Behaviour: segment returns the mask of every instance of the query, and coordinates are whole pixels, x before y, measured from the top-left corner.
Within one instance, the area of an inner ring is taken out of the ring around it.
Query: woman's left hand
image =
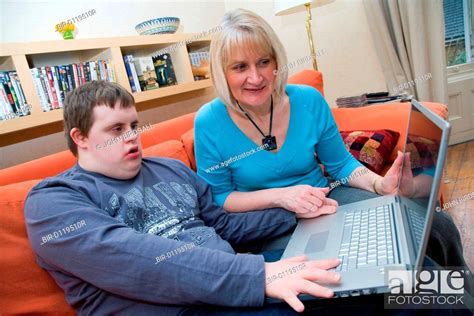
[[[412,196],[415,190],[414,186],[413,175],[411,170],[410,153],[403,154],[402,152],[398,151],[398,155],[394,162],[381,181],[377,179],[375,186],[378,193],[383,195],[394,194],[398,193],[404,196]],[[402,179],[403,183],[400,183],[400,187],[404,192],[398,192],[400,175],[402,174]],[[402,168],[402,173],[400,171]]]

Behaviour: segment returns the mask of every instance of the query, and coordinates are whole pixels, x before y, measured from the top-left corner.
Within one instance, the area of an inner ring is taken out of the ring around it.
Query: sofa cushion
[[[190,161],[191,168],[195,171],[197,170],[196,161],[194,150],[194,128],[192,128],[181,136],[181,141],[183,144],[186,152]]]
[[[145,132],[141,134],[141,139],[142,147],[145,148],[170,140],[180,140],[181,135],[186,132],[193,127],[194,118],[196,114],[195,112],[187,114],[178,117],[163,121],[153,125],[152,129]]]
[[[56,175],[65,170],[72,167],[76,161],[76,157],[68,150],[50,155],[17,165],[0,170],[0,186],[34,179],[40,179]]]
[[[289,77],[287,82],[290,84],[301,84],[311,86],[315,88],[324,96],[323,77],[322,73],[321,72],[308,69],[305,69],[295,74],[290,77]]]
[[[388,130],[364,131],[341,131],[341,136],[348,151],[365,166],[371,170],[379,174],[382,170],[393,149],[396,146],[400,133]]]
[[[143,156],[148,157],[146,156],[151,156],[166,157],[181,160],[184,164],[190,168],[191,166],[188,156],[185,150],[182,142],[175,140],[171,140],[143,149]]]
[[[62,315],[75,315],[74,311],[66,302],[63,291],[59,288],[47,272],[38,266],[33,252],[28,241],[23,211],[25,199],[30,189],[41,180],[30,180],[25,182],[17,183],[0,187],[0,267],[0,314],[16,314],[31,313],[38,314],[43,313],[48,315],[56,312]]]

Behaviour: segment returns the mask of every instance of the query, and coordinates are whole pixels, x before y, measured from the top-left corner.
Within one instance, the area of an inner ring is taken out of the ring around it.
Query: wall
[[[140,1],[126,0],[65,1],[55,0],[0,0],[1,10],[1,27],[3,35],[0,41],[5,43],[14,42],[23,42],[53,40],[60,40],[61,36],[55,30],[55,25],[62,21],[69,19],[93,9],[97,10],[96,14],[76,23],[77,31],[75,38],[94,38],[120,36],[131,36],[138,35],[134,28],[139,23],[149,19],[165,16],[178,16],[181,20],[179,32],[200,32],[211,28],[218,24],[224,10],[224,2],[217,0],[206,1],[206,10],[202,11],[202,1],[191,1],[175,0],[171,1],[155,0]],[[206,18],[201,18],[204,12]]]
[[[275,29],[287,51],[289,63],[309,54],[309,47],[304,22],[307,13],[303,12],[281,17],[274,16],[273,1],[267,0],[248,1],[220,0],[182,1],[184,0],[162,1],[153,0],[147,1],[116,0],[112,1],[78,1],[74,3],[56,0],[40,1],[24,1],[0,0],[0,39],[1,43],[59,40],[61,36],[53,30],[56,24],[93,9],[97,10],[96,14],[76,24],[78,30],[75,38],[91,38],[136,35],[135,25],[150,18],[162,16],[179,16],[182,21],[179,32],[199,32],[213,28],[219,23],[225,11],[240,7],[251,10],[265,18]],[[313,35],[316,46],[321,55],[318,59],[319,68],[324,74],[326,98],[332,107],[337,97],[386,90],[386,85],[375,51],[361,0],[337,0],[332,3],[322,7],[312,9],[313,19]],[[23,162],[62,150],[66,149],[62,132],[37,139],[1,148],[0,153],[0,168]],[[154,123],[195,110],[214,97],[213,89],[206,89],[199,98],[192,94],[168,105],[145,111],[140,113],[140,119],[145,123]],[[310,61],[288,70],[290,75],[303,69],[312,67]]]

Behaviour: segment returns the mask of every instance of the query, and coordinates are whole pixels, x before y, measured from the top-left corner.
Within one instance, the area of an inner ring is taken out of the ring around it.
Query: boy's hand
[[[306,294],[318,297],[329,298],[334,296],[333,291],[316,283],[330,283],[335,284],[340,282],[340,275],[334,272],[326,270],[337,267],[340,263],[340,259],[332,259],[308,261],[306,256],[300,256],[269,263],[265,263],[265,290],[266,296],[286,301],[295,311],[300,312],[304,311],[304,304],[298,299],[297,295],[302,294]]]

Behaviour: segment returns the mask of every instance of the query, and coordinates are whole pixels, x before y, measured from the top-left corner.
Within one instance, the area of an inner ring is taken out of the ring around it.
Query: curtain
[[[375,46],[387,84],[389,92],[393,94],[406,93],[414,95],[416,99],[424,101],[432,101],[447,104],[447,78],[444,36],[444,16],[442,0],[364,0],[364,5],[369,25],[374,41]]]

